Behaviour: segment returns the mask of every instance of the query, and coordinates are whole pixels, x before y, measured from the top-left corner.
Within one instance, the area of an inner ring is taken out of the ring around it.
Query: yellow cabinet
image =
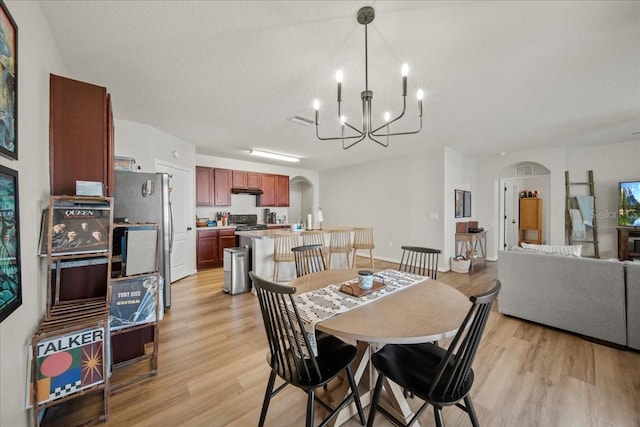
[[[542,199],[538,198],[521,198],[519,208],[519,244],[524,242],[534,244],[542,244]]]

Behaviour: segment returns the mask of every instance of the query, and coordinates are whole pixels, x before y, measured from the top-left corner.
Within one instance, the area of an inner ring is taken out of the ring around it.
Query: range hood
[[[264,194],[262,190],[258,188],[231,188],[231,193],[234,194],[242,194],[255,195],[259,195]]]

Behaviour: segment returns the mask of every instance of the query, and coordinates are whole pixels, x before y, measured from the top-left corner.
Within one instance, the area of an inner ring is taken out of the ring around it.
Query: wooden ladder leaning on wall
[[[568,243],[570,245],[577,243],[593,243],[594,258],[599,258],[598,236],[597,232],[598,230],[596,210],[596,200],[594,188],[593,170],[588,170],[588,182],[571,182],[569,178],[569,171],[565,171],[566,205],[565,222],[565,226]],[[570,209],[574,209],[578,208],[576,199],[576,195],[572,195],[571,190],[571,186],[588,186],[588,195],[594,198],[593,206],[594,214],[592,220],[592,239],[578,240],[574,240],[572,232],[572,221],[570,213]]]

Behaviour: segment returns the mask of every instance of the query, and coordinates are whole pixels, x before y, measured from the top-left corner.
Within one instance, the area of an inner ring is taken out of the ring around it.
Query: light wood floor
[[[267,347],[257,301],[250,293],[230,296],[222,292],[222,269],[212,269],[181,280],[172,285],[172,307],[161,323],[160,334],[159,376],[129,387],[111,397],[109,426],[256,426],[258,420],[269,371],[265,358]],[[474,367],[476,376],[472,394],[481,426],[640,426],[640,353],[616,349],[587,341],[574,335],[502,315],[493,310]],[[269,426],[304,426],[306,394],[289,386],[272,400],[266,421]],[[486,289],[497,275],[497,263],[489,263],[471,274],[443,273],[437,278],[469,295]],[[470,426],[469,418],[458,408],[444,408],[446,426]],[[432,412],[429,408],[420,420],[422,425],[434,426]],[[72,417],[59,420],[55,425],[74,425],[79,417],[78,410]],[[390,426],[384,418],[378,414],[375,425]],[[380,261],[375,264],[377,268],[396,267]],[[318,421],[325,412],[317,406]],[[348,426],[360,425],[357,421],[350,420]],[[358,264],[367,265],[367,259],[359,259]]]

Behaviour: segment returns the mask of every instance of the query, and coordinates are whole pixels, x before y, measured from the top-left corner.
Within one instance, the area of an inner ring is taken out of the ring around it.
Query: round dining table
[[[369,365],[371,353],[388,344],[404,344],[434,342],[454,336],[472,304],[465,295],[447,284],[426,277],[422,281],[321,321],[316,324],[316,329],[345,339],[360,342],[364,348],[356,362],[355,379],[359,384],[366,378],[365,371],[369,373],[367,392],[361,393],[361,399],[363,406],[370,403],[375,372]],[[338,285],[358,278],[358,269],[338,269],[313,273],[295,279],[288,284],[296,288],[296,294],[301,294],[332,285]],[[390,382],[385,386],[391,399],[400,410],[395,412],[407,420],[411,419],[413,413],[399,387]],[[356,413],[353,405],[343,410],[334,425],[340,425]]]
[[[444,283],[426,277],[423,281],[322,321],[315,325],[317,329],[337,336],[370,343],[389,344],[423,343],[436,341],[454,336],[472,304],[466,296],[454,288]],[[297,278],[288,284],[296,288],[296,294],[308,292],[334,284],[339,285],[346,281],[358,278],[358,269],[339,269],[319,272]]]

